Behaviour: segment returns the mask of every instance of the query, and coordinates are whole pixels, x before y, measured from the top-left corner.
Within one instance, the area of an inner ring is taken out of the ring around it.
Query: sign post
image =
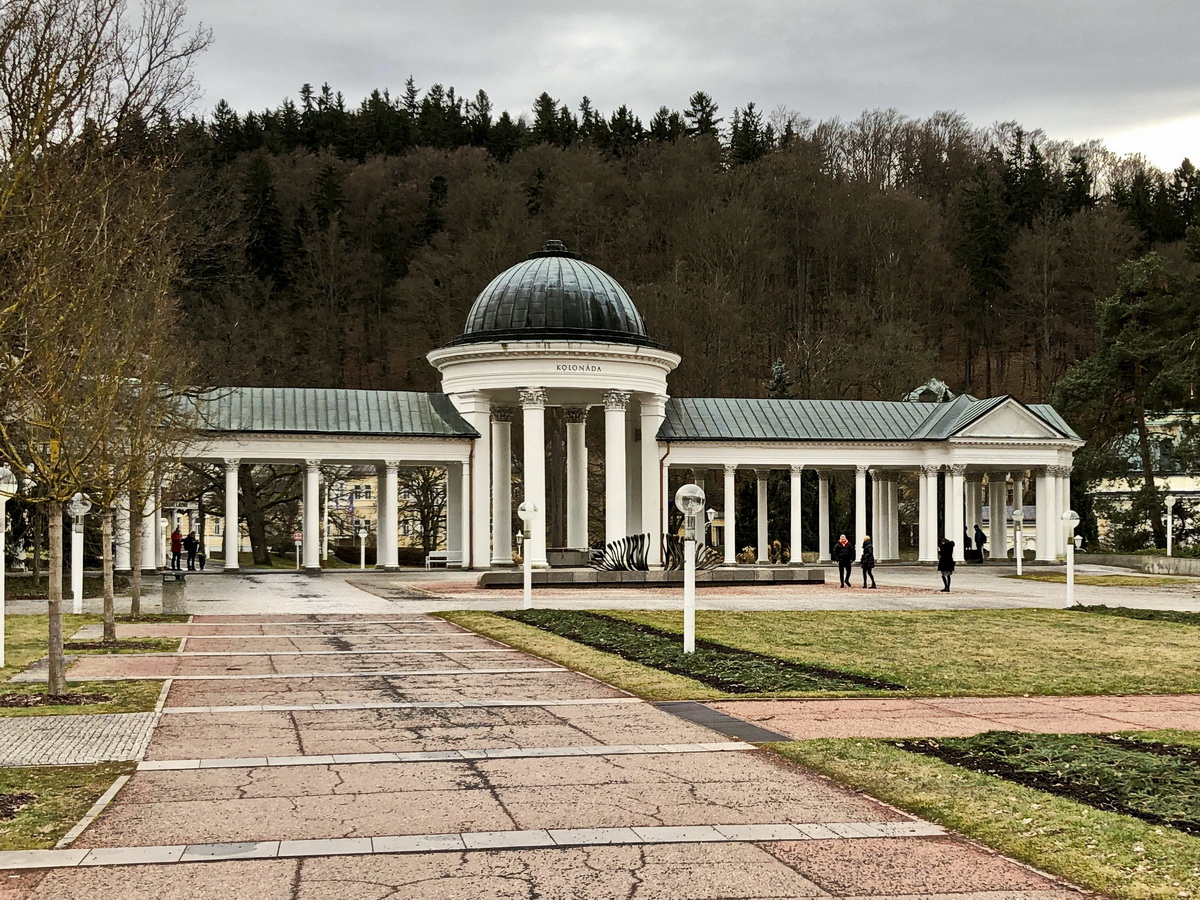
[[[299,530],[293,532],[292,537],[295,545],[296,561],[296,565],[295,567],[298,571],[301,567],[301,549],[303,541],[303,532]]]
[[[83,559],[84,531],[83,518],[90,510],[92,505],[89,499],[82,493],[76,493],[67,504],[67,512],[73,519],[71,573],[73,601],[73,612],[80,615],[83,611]]]
[[[530,546],[528,540],[524,538],[521,542],[523,565],[523,609],[532,609],[532,558],[529,552]],[[538,515],[538,508],[536,504],[526,501],[520,504],[518,508],[518,514],[523,523],[523,533],[527,535]]]
[[[695,652],[695,623],[697,523],[697,517],[704,510],[705,498],[704,491],[696,484],[685,484],[679,488],[675,496],[675,505],[685,517],[684,554],[684,564],[683,649],[685,654]]]

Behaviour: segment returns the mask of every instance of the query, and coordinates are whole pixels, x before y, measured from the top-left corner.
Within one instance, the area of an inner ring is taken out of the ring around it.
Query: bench
[[[430,569],[436,566],[447,567],[451,565],[462,566],[462,555],[461,551],[433,551],[426,556],[425,565],[426,569]]]

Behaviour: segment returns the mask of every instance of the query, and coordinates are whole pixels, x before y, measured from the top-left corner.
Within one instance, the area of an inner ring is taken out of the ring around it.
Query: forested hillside
[[[354,109],[328,87],[266,112],[240,114],[220,104],[211,120],[129,130],[128,141],[173,141],[178,157],[178,221],[186,236],[182,285],[188,330],[203,378],[211,383],[433,389],[436,375],[423,354],[457,334],[475,296],[493,276],[551,238],[558,238],[621,281],[645,315],[651,334],[685,358],[671,385],[676,394],[762,396],[776,357],[785,362],[795,397],[892,398],[933,375],[976,395],[1012,394],[1029,402],[1047,397],[1070,364],[1094,350],[1098,301],[1115,294],[1120,263],[1154,249],[1182,266],[1186,229],[1200,222],[1200,176],[1188,161],[1165,175],[1137,158],[1118,159],[1098,144],[1072,146],[1008,123],[980,129],[953,112],[912,120],[893,110],[872,111],[851,122],[815,121],[781,111],[766,117],[751,104],[725,113],[702,91],[682,111],[660,110],[645,124],[625,106],[605,116],[584,99],[575,111],[542,94],[529,122],[494,112],[483,91],[467,102],[437,85],[422,93],[411,82],[400,99],[376,92]]]

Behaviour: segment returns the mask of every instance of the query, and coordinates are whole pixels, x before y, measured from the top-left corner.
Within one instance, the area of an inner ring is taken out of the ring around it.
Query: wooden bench
[[[461,551],[432,551],[426,556],[425,565],[426,569],[430,569],[436,566],[447,567],[451,565],[462,566],[462,555]]]

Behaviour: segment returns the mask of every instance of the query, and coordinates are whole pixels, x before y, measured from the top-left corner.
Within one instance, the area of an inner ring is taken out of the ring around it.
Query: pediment
[[[997,439],[1063,439],[1064,436],[1017,401],[1010,399],[994,409],[989,411],[953,433],[952,438]]]

